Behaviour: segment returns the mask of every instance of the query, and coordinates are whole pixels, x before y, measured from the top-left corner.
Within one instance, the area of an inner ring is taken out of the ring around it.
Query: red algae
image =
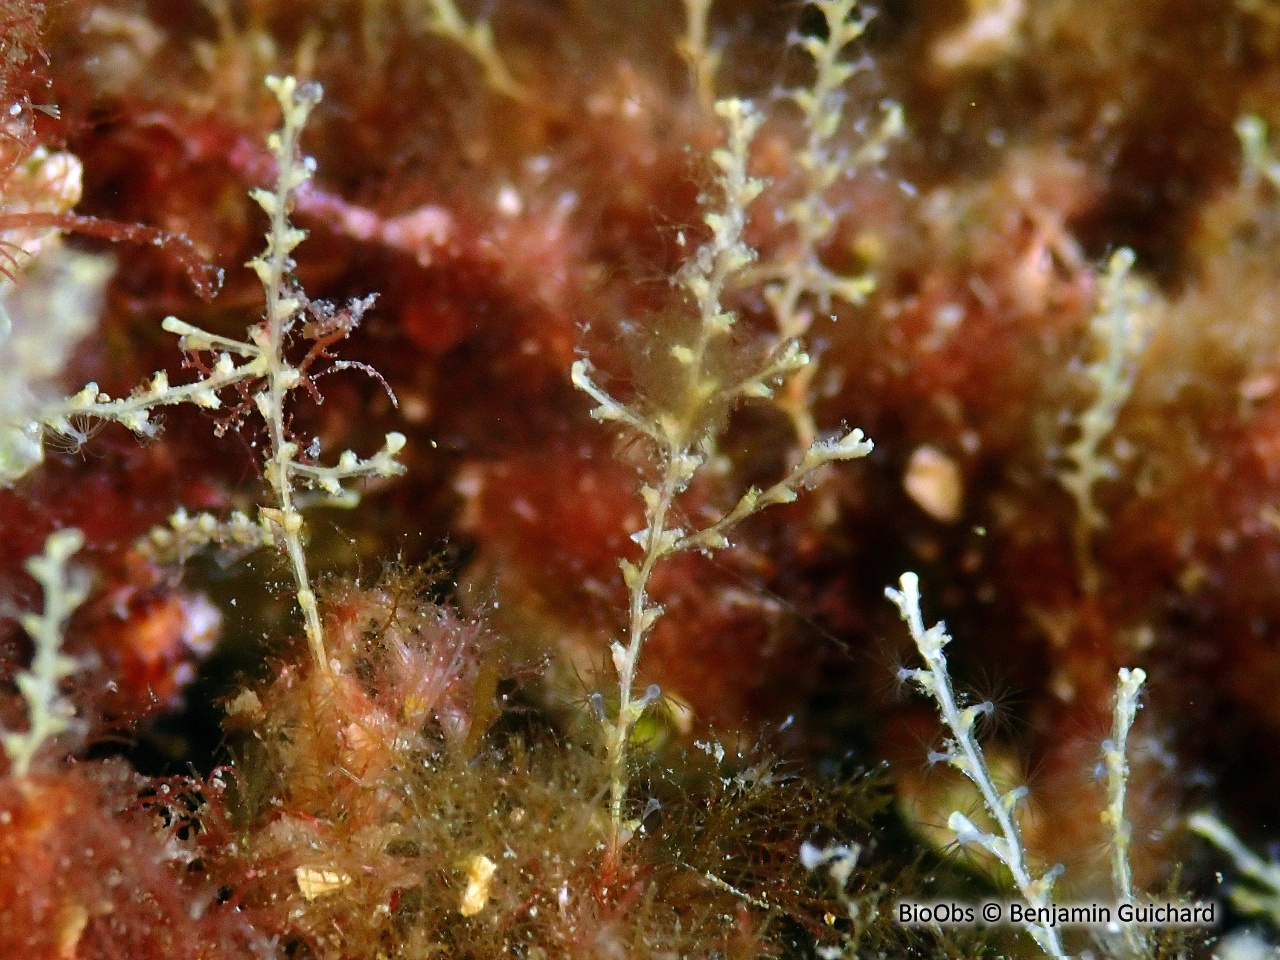
[[[814,253],[826,270],[875,278],[866,302],[817,308],[804,345],[813,364],[797,395],[821,434],[861,427],[877,446],[865,461],[827,471],[802,500],[744,524],[716,557],[685,553],[655,571],[649,593],[662,610],[638,669],[662,694],[636,732],[637,834],[611,847],[599,723],[617,692],[609,645],[627,631],[621,559],[635,561],[653,452],[594,423],[568,372],[587,353],[613,395],[661,402],[663,364],[691,312],[671,281],[703,242],[719,123],[690,81],[680,4],[462,3],[463,23],[482,23],[515,87],[492,87],[480,37],[450,40],[409,7],[349,1],[0,3],[0,284],[23,286],[36,243],[112,261],[84,336],[14,404],[72,392],[91,379],[117,397],[159,370],[186,384],[217,360],[183,356],[159,325],[168,313],[230,337],[261,311],[262,287],[241,265],[261,251],[263,220],[247,194],[279,176],[265,137],[278,121],[263,75],[317,79],[327,94],[302,138],[317,174],[294,198],[299,285],[318,301],[380,293],[347,351],[290,414],[289,431],[329,449],[367,449],[392,429],[407,436],[404,481],[371,484],[358,510],[317,512],[310,547],[336,674],[326,679],[289,649],[274,560],[178,573],[146,559],[137,544],[178,509],[228,518],[261,482],[247,391],[216,413],[175,411],[144,445],[111,424],[0,492],[0,594],[8,614],[40,608],[23,563],[55,528],[82,529],[96,587],[64,638],[81,668],[63,683],[85,732],[79,758],[0,781],[0,954],[58,957],[415,957],[439,949],[461,956],[807,956],[817,944],[904,947],[904,933],[853,920],[825,874],[796,866],[802,841],[862,844],[850,894],[860,904],[978,887],[985,863],[950,859],[951,835],[929,827],[972,799],[926,761],[938,721],[894,692],[892,665],[906,648],[882,589],[912,569],[952,631],[956,687],[1009,687],[988,752],[1029,794],[1024,836],[1040,861],[1066,863],[1073,896],[1108,896],[1104,788],[1094,777],[1121,666],[1151,675],[1132,748],[1133,869],[1143,890],[1214,889],[1212,864],[1180,832],[1180,816],[1208,801],[1252,843],[1273,841],[1280,606],[1280,368],[1274,257],[1280,197],[1266,177],[1245,168],[1233,127],[1244,113],[1279,122],[1280,28],[1266,4],[1176,0],[886,4],[857,45],[833,149],[855,152],[894,98],[907,124],[882,161],[836,177],[822,197],[834,220]],[[718,95],[750,97],[767,114],[748,167],[770,184],[750,209],[744,236],[764,265],[786,255],[806,178],[800,113],[774,90],[811,84],[810,62],[787,36],[823,37],[820,15],[758,1],[710,6]],[[1088,541],[1096,585],[1081,570],[1065,455],[1095,397],[1086,374],[1105,258],[1121,244],[1134,249],[1152,320],[1130,392],[1100,453],[1108,468],[1091,495],[1107,522]],[[798,458],[790,414],[765,399],[736,410],[675,522],[694,530],[785,474]],[[233,772],[157,780],[128,772],[129,748],[114,744],[159,718],[181,727],[193,677],[217,650]],[[745,356],[776,347],[770,303],[746,281],[725,294]],[[0,634],[0,722],[23,729],[23,701],[13,679],[30,666],[31,643],[8,621]],[[22,173],[34,158],[65,153],[84,169],[79,202]],[[735,761],[764,729],[786,747],[789,767]],[[913,945],[925,951],[1000,949],[978,936]],[[270,680],[226,680],[226,670],[261,675],[258,634],[271,638]],[[887,759],[897,782],[838,777]],[[404,572],[430,556],[447,568],[437,581]]]
[[[221,904],[206,877],[187,869],[180,847],[168,841],[160,824],[137,803],[141,780],[117,762],[104,765],[81,765],[3,782],[0,789],[0,948],[6,955],[55,960],[128,957],[213,959],[267,955],[267,945],[234,909]]]

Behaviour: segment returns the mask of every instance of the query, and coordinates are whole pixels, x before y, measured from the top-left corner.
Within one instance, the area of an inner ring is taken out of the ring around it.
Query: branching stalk
[[[1125,815],[1125,807],[1130,769],[1127,758],[1128,737],[1139,708],[1139,693],[1146,679],[1145,671],[1139,668],[1119,670],[1112,736],[1103,745],[1103,757],[1106,774],[1108,803],[1103,813],[1103,821],[1110,828],[1112,836],[1111,853],[1114,893],[1119,903],[1133,903],[1135,898],[1130,857],[1131,827]],[[1147,956],[1148,936],[1137,925],[1123,925],[1121,934],[1130,957]]]
[[[925,629],[921,609],[918,577],[910,572],[902,574],[899,590],[886,587],[886,596],[896,605],[925,664],[925,669],[901,669],[900,677],[913,683],[936,702],[942,720],[951,735],[944,744],[943,757],[977,787],[987,813],[998,827],[995,834],[986,833],[958,810],[951,813],[947,824],[962,845],[975,844],[991,854],[1009,870],[1016,887],[1030,907],[1041,908],[1049,906],[1053,884],[1061,869],[1056,868],[1036,877],[1031,871],[1015,810],[1026,791],[1024,786],[1002,794],[994,781],[974,731],[978,718],[992,710],[988,701],[962,708],[956,701],[943,648],[951,640],[942,622]],[[1065,960],[1065,954],[1055,926],[1027,921],[1026,928],[1048,957]]]
[[[1098,573],[1093,557],[1093,535],[1106,526],[1106,517],[1093,498],[1097,483],[1114,475],[1115,467],[1103,451],[1116,426],[1120,412],[1132,390],[1140,356],[1150,331],[1142,322],[1141,310],[1148,298],[1146,289],[1130,275],[1136,256],[1126,247],[1111,256],[1102,285],[1098,309],[1091,321],[1089,331],[1097,357],[1084,371],[1094,390],[1093,402],[1077,419],[1078,436],[1065,450],[1066,465],[1058,480],[1076,502],[1076,520],[1072,537],[1085,591],[1092,592],[1098,588]]]
[[[36,650],[30,668],[16,677],[19,691],[27,703],[28,729],[24,732],[0,732],[0,741],[9,757],[11,774],[16,777],[26,777],[37,753],[47,741],[70,729],[75,707],[60,691],[60,682],[76,670],[79,663],[61,652],[66,624],[72,614],[88,597],[89,577],[83,570],[69,565],[70,557],[83,546],[84,539],[79,529],[58,530],[47,538],[44,553],[27,561],[26,568],[44,590],[42,612],[25,614],[19,619]]]
[[[712,110],[715,98],[715,77],[720,61],[719,52],[710,46],[708,32],[710,10],[713,0],[684,0],[686,20],[686,32],[677,43],[677,50],[689,68],[691,88],[705,109]]]
[[[827,194],[839,179],[883,160],[888,143],[904,133],[903,110],[895,103],[886,103],[882,120],[854,152],[838,146],[844,120],[845,86],[863,65],[843,59],[845,50],[863,35],[871,17],[861,9],[861,0],[809,0],[825,20],[825,36],[806,36],[796,41],[813,62],[813,84],[790,92],[787,97],[801,113],[806,138],[795,159],[800,185],[799,196],[782,209],[793,236],[771,259],[747,272],[748,282],[764,284],[764,296],[772,311],[781,343],[805,337],[811,328],[815,309],[830,313],[833,298],[859,307],[876,286],[872,275],[845,276],[829,268],[822,260],[822,249],[838,224],[838,214]],[[792,421],[802,450],[816,440],[816,429],[810,410],[810,391],[817,364],[809,364],[789,378],[776,401]]]
[[[238,550],[274,543],[286,553],[313,660],[322,672],[330,671],[315,595],[310,583],[304,546],[304,524],[297,500],[300,487],[318,489],[333,503],[350,506],[358,498],[342,484],[361,478],[393,476],[405,469],[394,459],[406,442],[401,433],[387,433],[382,450],[365,460],[345,450],[334,467],[313,463],[288,429],[286,410],[291,392],[308,385],[311,362],[329,356],[325,348],[350,334],[373,299],[356,300],[340,312],[327,304],[311,304],[293,276],[293,251],[307,235],[289,221],[297,191],[312,177],[316,163],[301,153],[299,138],[309,115],[322,96],[318,84],[300,84],[292,77],[268,77],[266,83],[281,105],[282,128],[268,137],[268,146],[278,165],[275,187],[249,193],[269,217],[265,251],[250,262],[266,293],[264,315],[241,340],[214,334],[174,317],[165,318],[163,329],[178,336],[184,352],[215,355],[211,367],[201,364],[202,376],[190,383],[173,386],[164,370],[126,397],[111,398],[92,382],[70,398],[49,403],[24,421],[4,426],[29,440],[37,452],[22,459],[26,469],[38,464],[40,446],[48,432],[82,440],[77,420],[113,421],[138,434],[151,437],[158,428],[151,416],[156,409],[187,403],[214,411],[223,407],[219,394],[227,389],[254,390],[251,401],[265,424],[269,450],[263,468],[273,505],[259,508],[255,532],[248,518],[238,514],[223,522],[204,515],[193,520],[180,510],[166,527],[152,533],[147,546],[157,555],[172,553],[181,556],[210,541],[228,543]],[[304,360],[296,366],[289,358],[301,317],[308,308],[315,319],[302,332],[316,342]],[[337,360],[331,369],[364,366]],[[5,474],[0,483],[16,479]]]
[[[591,364],[581,359],[572,366],[572,382],[598,404],[591,413],[598,420],[618,425],[650,442],[658,461],[659,477],[655,485],[642,485],[646,527],[632,537],[643,551],[637,564],[622,558],[620,566],[628,593],[628,624],[625,645],[616,641],[610,646],[619,684],[619,706],[616,719],[603,718],[610,815],[615,846],[625,842],[636,827],[625,816],[629,781],[628,750],[637,721],[660,692],[652,686],[639,698],[635,690],[637,670],[645,639],[664,610],[648,596],[652,575],[663,559],[691,549],[709,553],[728,546],[727,533],[739,523],[768,506],[793,501],[820,468],[832,462],[865,456],[872,446],[857,429],[837,439],[813,443],[799,464],[777,483],[762,491],[752,488],[720,519],[691,532],[671,525],[672,508],[711,454],[722,425],[719,412],[748,397],[769,397],[778,382],[810,361],[793,340],[760,359],[739,380],[726,382],[719,371],[736,347],[732,335],[736,315],[724,308],[721,299],[727,284],[752,262],[755,252],[743,242],[747,206],[759,195],[763,185],[747,173],[748,146],[761,118],[747,102],[732,100],[719,102],[715,109],[727,126],[726,145],[712,154],[724,207],[704,214],[711,236],[675,278],[697,310],[698,325],[690,338],[669,348],[681,380],[669,407],[653,411],[617,400],[593,380]]]

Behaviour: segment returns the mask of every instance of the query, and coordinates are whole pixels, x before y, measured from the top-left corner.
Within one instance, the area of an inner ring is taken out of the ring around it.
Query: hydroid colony
[[[1207,953],[1214,931],[1095,940],[1082,932],[904,929],[892,920],[898,899],[973,898],[994,888],[1064,898],[1214,893],[1223,868],[1238,918],[1268,906],[1183,827],[1187,814],[1256,880],[1268,873],[1224,825],[1258,845],[1274,802],[1276,590],[1275,166],[1265,130],[1275,118],[1277,24],[1264,3],[892,4],[646,4],[257,2],[0,5],[2,87],[0,464],[7,633],[0,641],[7,771],[0,785],[0,952],[46,957],[975,955],[987,952]],[[954,642],[941,669],[929,641],[944,615]],[[986,683],[1015,689],[987,729]],[[908,696],[890,661],[929,696]]]

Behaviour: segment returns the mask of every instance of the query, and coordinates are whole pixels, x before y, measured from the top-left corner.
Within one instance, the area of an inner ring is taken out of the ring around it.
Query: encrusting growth
[[[20,623],[33,642],[35,650],[30,670],[17,675],[16,686],[27,703],[28,727],[26,732],[4,732],[0,737],[11,764],[10,773],[17,777],[25,777],[36,754],[47,741],[70,729],[75,707],[60,693],[59,684],[78,668],[77,661],[61,652],[66,621],[88,596],[89,578],[86,572],[69,564],[70,557],[83,546],[84,538],[78,529],[62,529],[47,537],[44,553],[26,561],[26,568],[42,587],[44,599],[42,612],[21,615]]]
[[[266,79],[283,112],[282,128],[268,137],[268,147],[278,166],[275,189],[255,189],[250,195],[269,216],[266,250],[250,262],[265,291],[264,319],[250,328],[244,341],[217,335],[173,317],[164,319],[163,329],[180,337],[180,347],[189,354],[212,354],[211,364],[193,363],[203,375],[189,384],[171,385],[164,370],[126,398],[113,399],[91,382],[70,399],[47,405],[19,429],[40,441],[50,432],[75,439],[83,436],[74,424],[87,420],[115,421],[141,436],[155,435],[154,410],[187,402],[213,411],[222,407],[219,395],[224,389],[258,387],[250,396],[267,429],[269,450],[263,469],[275,503],[260,508],[256,525],[237,514],[224,524],[202,514],[193,520],[179,513],[167,530],[153,531],[150,545],[155,553],[186,552],[213,541],[228,541],[238,547],[272,544],[284,549],[288,557],[312,655],[322,671],[329,670],[320,620],[303,549],[303,519],[297,504],[297,488],[312,488],[346,506],[355,502],[356,494],[343,488],[345,482],[366,477],[388,477],[404,472],[395,457],[406,443],[402,433],[387,433],[382,449],[367,460],[345,450],[334,467],[314,463],[318,442],[304,450],[288,429],[286,407],[291,392],[311,385],[313,361],[328,357],[327,347],[351,334],[373,299],[356,300],[343,309],[309,301],[293,277],[293,251],[307,234],[288,219],[294,196],[313,174],[315,161],[300,154],[299,137],[308,116],[322,95],[318,84],[298,84],[294,77]],[[314,345],[297,367],[287,355],[298,331]]]
[[[616,399],[594,382],[589,361],[579,360],[572,366],[572,382],[599,404],[591,413],[598,421],[615,423],[648,442],[658,463],[656,480],[641,486],[647,526],[632,537],[642,550],[639,562],[619,560],[628,595],[628,641],[612,643],[612,660],[620,681],[617,719],[604,721],[610,788],[610,811],[616,840],[625,840],[633,828],[624,815],[628,785],[627,750],[636,722],[659,692],[655,689],[637,699],[634,689],[637,667],[646,636],[664,610],[649,601],[648,588],[654,569],[665,558],[688,551],[714,552],[730,545],[726,533],[741,521],[771,505],[792,502],[817,470],[832,462],[865,456],[873,447],[856,428],[840,438],[814,442],[785,477],[764,490],[751,487],[727,513],[700,529],[688,530],[672,525],[672,513],[678,499],[712,455],[726,415],[743,399],[771,397],[775,384],[811,362],[793,337],[761,356],[747,358],[733,336],[736,317],[721,304],[725,288],[756,256],[743,240],[747,208],[762,190],[763,183],[747,174],[749,144],[762,119],[749,102],[734,99],[717,102],[716,111],[728,127],[726,145],[712,154],[724,207],[703,216],[711,235],[675,278],[696,308],[696,321],[689,333],[675,336],[667,346],[652,394],[627,404]]]

